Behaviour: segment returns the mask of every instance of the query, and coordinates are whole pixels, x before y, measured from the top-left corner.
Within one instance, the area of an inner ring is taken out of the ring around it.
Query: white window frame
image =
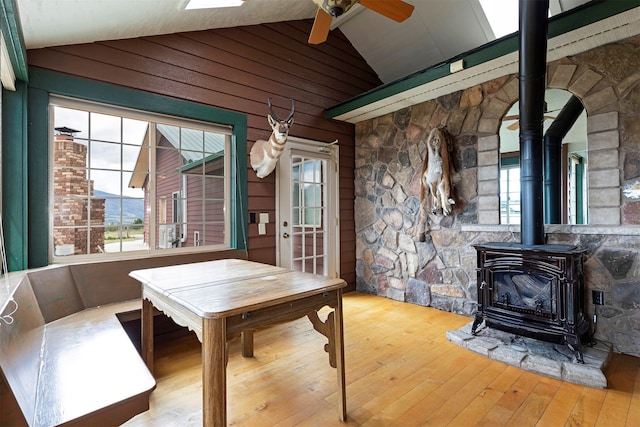
[[[49,103],[49,141],[53,141],[54,135],[54,106],[89,111],[94,113],[112,115],[137,120],[174,126],[200,129],[207,132],[221,133],[225,135],[224,180],[224,243],[217,245],[202,245],[201,240],[194,246],[165,249],[159,247],[158,242],[157,229],[159,225],[157,214],[158,198],[156,192],[156,143],[155,132],[150,132],[149,187],[148,191],[151,199],[149,206],[149,224],[143,224],[149,228],[149,246],[148,250],[85,254],[69,256],[55,256],[52,243],[49,248],[49,259],[54,263],[82,262],[88,260],[111,259],[128,259],[151,256],[165,256],[174,253],[184,254],[189,253],[208,252],[230,248],[231,232],[230,204],[231,200],[230,178],[229,174],[231,170],[231,142],[232,130],[230,126],[188,119],[99,103],[61,96],[51,95]],[[49,211],[53,212],[54,205],[53,190],[54,157],[53,152],[54,144],[50,143],[50,148]],[[53,236],[53,215],[50,215],[49,236]],[[179,208],[186,207],[186,200]]]

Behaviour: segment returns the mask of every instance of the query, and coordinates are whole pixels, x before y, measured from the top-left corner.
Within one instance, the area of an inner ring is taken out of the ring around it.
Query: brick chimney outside
[[[74,141],[73,135],[67,134],[59,134],[54,137],[54,175],[53,180],[54,192],[54,210],[53,214],[54,228],[54,245],[57,249],[55,255],[70,254],[70,249],[73,244],[73,254],[80,254],[97,253],[104,249],[104,227],[92,227],[88,230],[89,225],[99,226],[104,224],[105,216],[105,198],[94,198],[93,181],[87,179],[87,146]],[[90,231],[90,247],[88,247],[87,235]],[[63,251],[61,245],[65,248],[68,252]],[[87,203],[91,195],[90,205]]]

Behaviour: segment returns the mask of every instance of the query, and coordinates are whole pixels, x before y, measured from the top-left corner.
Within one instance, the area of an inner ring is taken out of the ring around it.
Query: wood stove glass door
[[[554,321],[557,315],[557,277],[540,272],[532,271],[520,271],[512,269],[505,270],[497,269],[491,272],[492,280],[492,291],[491,302],[492,306],[508,311],[542,319]]]

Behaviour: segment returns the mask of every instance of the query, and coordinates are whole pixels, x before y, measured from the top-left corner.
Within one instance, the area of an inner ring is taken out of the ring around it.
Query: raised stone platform
[[[522,369],[565,381],[598,388],[607,388],[607,379],[604,373],[611,357],[611,346],[603,343],[598,343],[593,346],[583,346],[584,364],[577,363],[573,352],[565,345],[555,344],[519,336],[491,328],[483,327],[479,329],[476,336],[471,334],[472,321],[458,330],[448,331],[446,335],[448,340],[462,347],[487,357]]]

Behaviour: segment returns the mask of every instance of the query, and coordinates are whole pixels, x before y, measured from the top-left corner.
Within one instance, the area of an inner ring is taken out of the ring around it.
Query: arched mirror
[[[546,89],[545,95],[544,131],[545,157],[545,166],[545,223],[580,224],[587,224],[587,173],[588,163],[586,114],[579,100],[566,90],[558,89]],[[519,103],[515,102],[504,116],[500,130],[500,224],[520,224],[520,176],[519,153]]]

